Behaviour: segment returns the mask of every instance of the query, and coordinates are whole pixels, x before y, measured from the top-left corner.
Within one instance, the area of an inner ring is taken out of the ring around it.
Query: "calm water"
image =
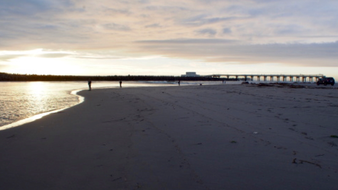
[[[81,101],[79,97],[71,93],[72,91],[87,90],[88,86],[87,82],[0,82],[0,130],[2,125],[3,129],[9,124],[44,113],[67,108],[76,105]],[[123,82],[123,87],[161,86],[177,86],[177,83],[157,82]],[[118,88],[119,86],[117,81],[98,82],[94,81],[92,83],[92,89],[99,88]],[[200,82],[181,82],[181,85],[196,85]],[[221,82],[201,82],[205,85],[212,84],[221,84]]]

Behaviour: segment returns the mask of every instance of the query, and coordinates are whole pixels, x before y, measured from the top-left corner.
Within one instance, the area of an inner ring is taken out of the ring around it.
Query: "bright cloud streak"
[[[53,74],[65,74],[65,69],[55,69],[61,66],[68,69],[67,74],[145,74],[181,74],[186,71],[196,71],[208,74],[218,72],[240,72],[244,71],[254,73],[275,73],[282,70],[297,73],[307,73],[315,71],[329,75],[337,75],[338,59],[338,1],[331,0],[327,1],[310,0],[296,1],[243,0],[239,1],[231,0],[187,0],[183,1],[145,0],[99,0],[95,1],[85,0],[62,0],[58,1],[46,0],[0,0],[0,24],[7,27],[0,27],[0,71],[22,72],[27,71],[26,66],[39,67],[33,63],[39,61],[40,72],[50,73],[53,67]]]

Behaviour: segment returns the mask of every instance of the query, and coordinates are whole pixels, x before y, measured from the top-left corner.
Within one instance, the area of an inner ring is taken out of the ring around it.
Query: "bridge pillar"
[[[277,82],[280,82],[280,76],[277,76]]]
[[[267,79],[267,76],[264,76],[264,81],[268,80]]]
[[[270,81],[273,81],[273,76],[270,76]]]
[[[260,81],[260,76],[257,75],[256,78],[257,76],[257,81]]]

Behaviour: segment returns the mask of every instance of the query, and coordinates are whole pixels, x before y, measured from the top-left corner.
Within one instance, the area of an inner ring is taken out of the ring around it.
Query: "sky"
[[[59,0],[0,0],[0,72],[27,74],[88,75],[180,75],[186,72],[196,72],[201,75],[218,74],[322,74],[338,78],[338,0],[215,0]]]

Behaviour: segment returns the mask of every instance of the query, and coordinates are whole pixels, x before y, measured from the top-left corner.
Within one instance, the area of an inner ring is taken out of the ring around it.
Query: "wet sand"
[[[300,86],[271,85],[217,85],[208,86],[154,87],[110,89],[87,91],[78,93],[85,97],[85,102],[69,109],[49,115],[39,120],[14,128],[0,131],[0,189],[140,189],[336,189],[338,176],[338,88],[311,86],[305,89]]]

